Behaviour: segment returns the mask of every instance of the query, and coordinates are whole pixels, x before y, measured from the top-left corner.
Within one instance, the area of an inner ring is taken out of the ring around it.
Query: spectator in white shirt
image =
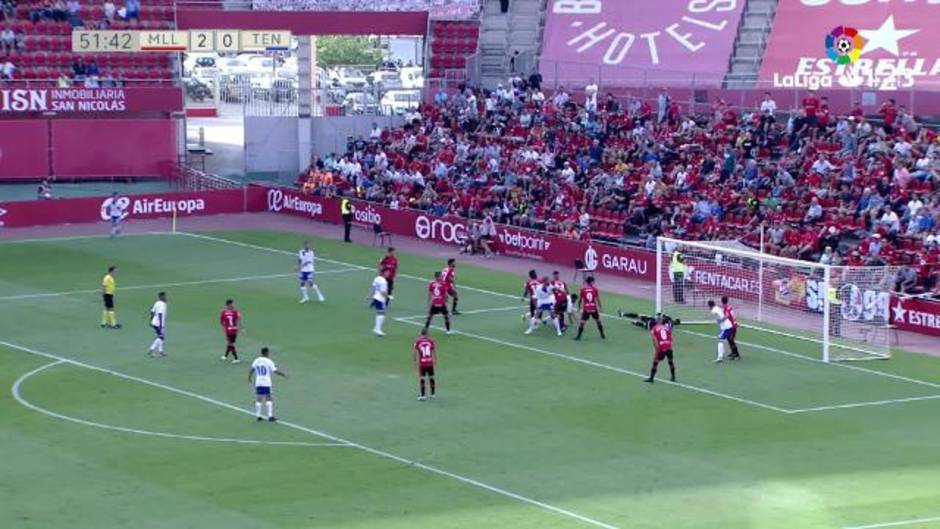
[[[14,64],[8,59],[4,63],[0,64],[0,78],[9,80],[13,79],[15,72],[16,68]]]
[[[0,45],[2,45],[2,50],[8,54],[17,51],[17,38],[16,34],[11,27],[6,27],[0,34]]]
[[[807,210],[806,214],[804,217],[804,223],[809,224],[815,223],[821,219],[823,215],[823,210],[818,198],[814,196],[812,199],[811,203]]]
[[[897,214],[891,208],[886,208],[880,219],[881,225],[892,233],[898,233],[900,230],[900,220]]]
[[[374,122],[370,133],[370,139],[374,141],[378,141],[381,137],[383,132],[381,128],[378,124]]]
[[[115,4],[110,0],[106,0],[103,5],[103,13],[106,20],[111,21],[115,19],[117,9]]]
[[[553,98],[553,102],[556,107],[563,107],[570,99],[569,94],[565,91],[564,87],[560,87],[556,93]]]
[[[910,156],[912,149],[912,145],[904,139],[899,139],[895,144],[893,149],[895,153],[902,157],[906,158]]]
[[[827,176],[830,171],[837,167],[832,164],[826,159],[824,155],[820,155],[816,161],[812,165],[812,170],[822,176]]]
[[[578,219],[579,228],[583,231],[589,230],[591,220],[589,215],[586,210],[582,209]]]
[[[586,101],[585,105],[588,112],[597,112],[597,94],[599,89],[597,84],[596,84],[593,79],[586,85],[585,90]]]
[[[907,217],[912,218],[916,216],[920,209],[924,207],[924,203],[923,202],[918,195],[914,195],[907,204]]]
[[[762,116],[768,116],[773,118],[777,109],[777,104],[772,98],[770,92],[765,92],[764,97],[760,104],[759,109]]]
[[[562,179],[567,183],[574,183],[575,179],[575,172],[572,167],[570,162],[565,162],[565,166],[561,173]]]

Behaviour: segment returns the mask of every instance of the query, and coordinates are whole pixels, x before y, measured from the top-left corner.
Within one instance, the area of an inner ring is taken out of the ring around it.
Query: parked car
[[[369,82],[374,87],[381,91],[388,90],[395,90],[404,88],[401,77],[398,71],[379,70],[370,74],[368,78]]]
[[[355,68],[342,67],[333,71],[331,77],[337,85],[341,86],[346,89],[355,88],[361,89],[366,87],[368,83],[366,76],[359,70]]]
[[[342,102],[347,114],[379,114],[379,106],[375,97],[370,94],[363,92],[353,92],[347,94]]]
[[[384,113],[389,114],[402,115],[411,110],[418,108],[421,101],[421,92],[418,90],[398,90],[386,92],[381,101],[381,107]]]
[[[251,97],[253,92],[258,88],[257,83],[253,83],[251,75],[243,72],[244,73],[226,74],[220,75],[220,96],[221,100],[228,103],[248,101]]]

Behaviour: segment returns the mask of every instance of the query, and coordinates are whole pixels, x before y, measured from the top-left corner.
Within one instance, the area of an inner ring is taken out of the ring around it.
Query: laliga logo
[[[0,208],[0,217],[2,217],[7,214],[7,210]],[[0,227],[1,227],[5,226],[4,221],[0,220]]]
[[[102,220],[110,220],[109,210],[112,204],[116,202],[119,209],[121,211],[120,220],[126,219],[129,215],[128,208],[130,204],[130,197],[119,197],[115,200],[110,197],[103,200],[100,210],[100,215]]]
[[[417,237],[424,240],[432,240],[439,239],[445,242],[457,244],[464,244],[466,240],[466,229],[464,225],[447,221],[440,219],[431,219],[423,215],[416,217],[415,226],[415,232]]]
[[[381,224],[382,220],[382,216],[370,206],[367,206],[364,210],[354,209],[354,217],[357,222],[363,223],[371,225]]]
[[[864,39],[859,35],[859,31],[855,28],[840,25],[834,28],[830,33],[826,35],[825,41],[826,53],[829,58],[834,62],[841,65],[854,63],[860,58],[864,45]]]
[[[281,211],[283,202],[283,192],[279,189],[273,189],[268,191],[267,197],[268,207],[269,211],[277,212]]]
[[[598,255],[596,251],[593,246],[589,245],[585,252],[584,257],[584,263],[585,269],[591,271],[596,270],[598,263]]]

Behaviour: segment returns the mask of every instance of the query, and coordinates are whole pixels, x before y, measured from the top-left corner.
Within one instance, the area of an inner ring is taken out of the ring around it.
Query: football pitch
[[[367,299],[381,249],[311,239],[318,256],[318,281],[327,302],[299,305],[294,256],[306,236],[282,232],[229,232],[128,235],[117,239],[83,237],[0,243],[0,449],[5,456],[0,484],[0,529],[218,528],[543,529],[555,528],[784,529],[940,528],[940,360],[896,351],[890,361],[823,364],[817,346],[800,340],[741,330],[742,362],[713,364],[715,345],[712,326],[680,326],[675,333],[679,383],[668,384],[668,368],[661,364],[658,383],[644,385],[652,350],[647,332],[609,315],[619,309],[648,312],[652,302],[604,293],[606,342],[589,322],[583,342],[557,336],[547,327],[523,336],[522,278],[458,261],[457,282],[463,314],[454,318],[455,334],[431,331],[438,343],[438,398],[419,403],[410,347],[423,322],[428,280],[444,259],[403,254],[384,338],[374,337]],[[275,381],[277,424],[255,422],[247,366],[264,344],[291,377]],[[220,361],[225,344],[217,317],[225,298],[234,298],[247,330],[239,338],[240,366]],[[159,290],[168,293],[167,358],[149,358],[149,310]],[[100,279],[109,264],[118,265],[117,313],[122,330],[100,329]]]

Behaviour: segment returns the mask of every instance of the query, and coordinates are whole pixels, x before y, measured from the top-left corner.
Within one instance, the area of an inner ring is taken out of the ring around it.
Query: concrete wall
[[[249,174],[265,173],[275,177],[277,181],[290,182],[301,171],[306,169],[306,164],[300,160],[310,158],[300,153],[307,148],[300,142],[305,141],[298,133],[298,127],[304,126],[306,119],[292,116],[244,116],[245,151],[245,171]],[[379,123],[383,129],[403,126],[404,118],[400,116],[343,116],[339,117],[310,117],[310,146],[312,155],[324,156],[333,153],[341,154],[345,152],[348,136],[368,138],[373,123]]]
[[[287,175],[300,173],[298,158],[298,118],[294,116],[244,116],[245,156],[246,173],[274,173]]]

